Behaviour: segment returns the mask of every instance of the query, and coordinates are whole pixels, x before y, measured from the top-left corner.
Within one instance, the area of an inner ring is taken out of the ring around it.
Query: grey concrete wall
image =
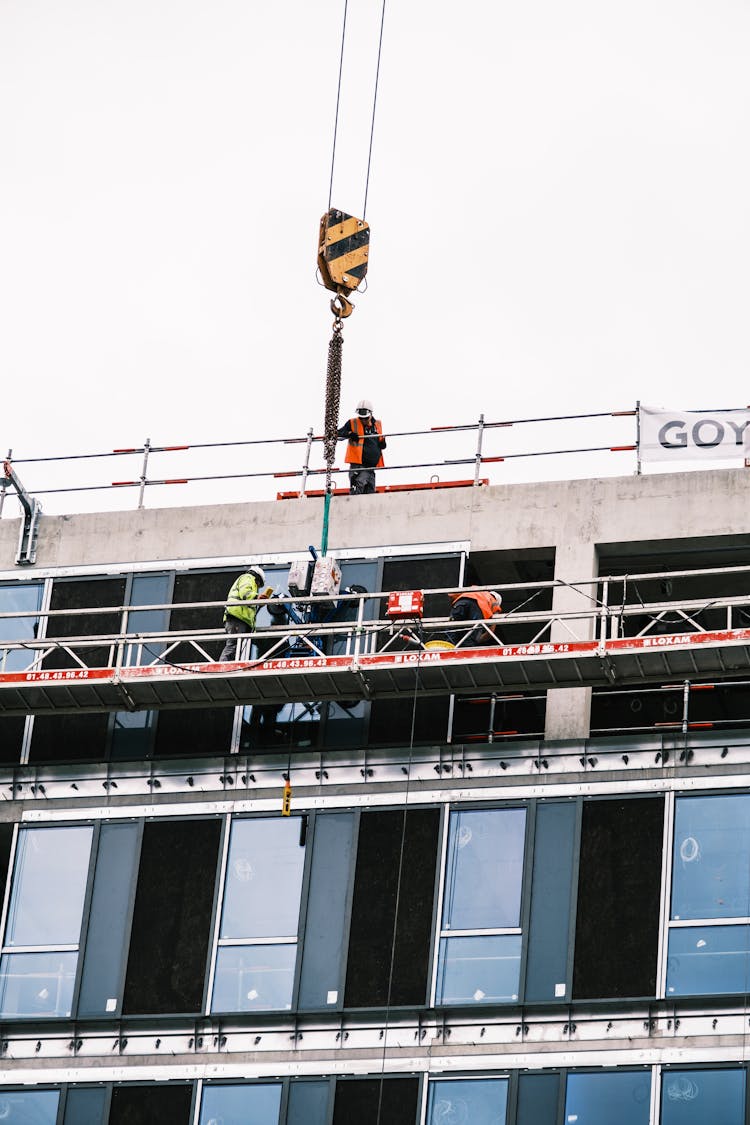
[[[577,541],[599,544],[749,533],[750,471],[739,469],[691,473],[524,484],[334,498],[331,509],[329,542],[331,549],[469,540],[474,551],[509,548],[560,547]],[[37,567],[107,564],[305,551],[308,543],[319,543],[322,523],[322,499],[284,501],[42,517]],[[13,571],[20,520],[5,516],[0,522],[0,569]]]

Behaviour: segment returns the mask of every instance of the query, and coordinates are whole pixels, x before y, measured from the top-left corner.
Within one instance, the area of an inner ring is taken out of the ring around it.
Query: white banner
[[[641,406],[639,410],[640,429],[639,456],[642,462],[741,461],[746,455],[746,445],[750,444],[750,410],[744,409],[704,412],[657,409]]]

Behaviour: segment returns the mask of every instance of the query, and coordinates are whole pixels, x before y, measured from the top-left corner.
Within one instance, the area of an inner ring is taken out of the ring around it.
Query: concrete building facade
[[[35,567],[16,567],[18,520],[0,520],[0,880],[0,1120],[58,1125],[229,1125],[249,1121],[262,1125],[688,1125],[750,1121],[747,1067],[750,1033],[750,629],[750,477],[742,470],[336,497],[331,508],[329,551],[341,565],[344,596],[321,624],[275,625],[262,608],[254,646],[221,663],[223,601],[248,560],[260,562],[275,593],[287,596],[289,567],[321,539],[322,501],[309,500],[42,518]],[[423,644],[448,616],[448,592],[471,585],[499,589],[504,602],[495,642],[433,655]],[[425,591],[425,619],[389,620],[386,594]],[[291,785],[291,814],[282,815],[286,786]]]

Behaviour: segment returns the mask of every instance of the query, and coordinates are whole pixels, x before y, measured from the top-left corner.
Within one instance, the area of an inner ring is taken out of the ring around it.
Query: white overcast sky
[[[637,401],[686,408],[750,404],[750,6],[746,0],[496,0],[467,4],[437,0],[387,0],[367,218],[372,227],[369,284],[345,330],[342,417],[366,395],[389,430],[420,429],[434,425],[625,409]],[[16,459],[139,445],[254,440],[322,430],[329,297],[315,280],[316,228],[327,206],[343,0],[0,0],[0,454],[12,446]],[[381,0],[350,0],[333,204],[356,215],[362,210]],[[490,453],[628,442],[635,428],[627,422],[493,431],[487,440]],[[153,477],[298,468],[303,451],[294,446],[224,455],[153,457]],[[138,476],[140,461],[135,459],[18,468],[31,489]],[[488,471],[493,483],[526,477],[634,470],[631,454],[573,467],[565,458],[507,462]],[[147,505],[275,496],[275,481],[219,482],[208,490],[150,489]],[[442,448],[422,441],[393,441],[390,463],[473,455],[474,434]],[[42,498],[47,512],[134,505],[134,494]],[[467,466],[440,471],[444,479],[472,474]],[[428,469],[398,478],[427,480]]]

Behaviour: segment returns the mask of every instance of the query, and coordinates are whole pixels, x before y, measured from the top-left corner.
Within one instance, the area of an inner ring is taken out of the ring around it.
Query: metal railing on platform
[[[556,581],[512,584],[500,588],[507,598],[518,599],[519,608],[488,621],[452,622],[446,617],[388,619],[383,603],[388,593],[349,593],[334,598],[278,598],[275,604],[314,605],[322,620],[262,627],[237,639],[236,659],[218,660],[218,642],[227,639],[221,629],[140,632],[129,628],[129,617],[144,607],[124,606],[38,611],[31,616],[27,610],[0,614],[0,713],[167,708],[318,700],[392,698],[419,687],[421,694],[497,694],[580,686],[618,687],[675,681],[682,686],[700,678],[711,682],[746,676],[750,671],[750,593],[642,601],[637,582],[733,576],[739,582],[750,573],[750,566],[597,578],[574,583]],[[118,632],[54,637],[56,618],[65,617],[67,633],[77,616],[118,615]],[[581,607],[575,610],[528,609],[529,598],[564,587],[581,594]],[[148,610],[210,610],[220,617],[224,601],[152,605]],[[502,634],[523,631],[523,643],[506,643]],[[460,592],[453,588],[425,592],[426,596]],[[22,621],[19,637],[13,638],[13,619]],[[444,647],[434,648],[429,642],[440,639]]]
[[[228,499],[233,483],[243,482],[239,499],[267,499],[309,495],[308,482],[321,480],[326,471],[323,461],[323,437],[310,428],[304,436],[227,441],[160,444],[150,441],[106,451],[30,456],[8,449],[7,458],[19,472],[29,493],[39,497],[77,496],[81,505],[85,494],[124,491],[135,495],[135,507],[143,508],[147,490],[169,486],[190,486],[182,503],[215,502],[214,486],[222,481],[222,503]],[[385,490],[413,486],[483,485],[490,482],[486,468],[544,459],[637,452],[637,408],[623,410],[491,421],[482,416],[474,423],[432,426],[421,430],[387,430],[387,465],[377,473]],[[289,465],[288,446],[303,446],[302,464]],[[334,468],[334,477],[342,488],[347,482],[345,465]],[[290,491],[277,491],[281,480],[299,485]],[[522,436],[532,427],[532,447],[524,447]],[[606,475],[610,469],[592,467],[591,475]],[[5,493],[0,490],[0,517],[4,511]],[[495,431],[501,431],[502,444],[492,441]],[[165,472],[161,467],[169,462],[180,466]],[[637,468],[637,459],[626,465],[627,471]],[[442,478],[458,472],[461,481]],[[596,426],[596,440],[590,441],[591,426]],[[518,479],[507,472],[498,480]],[[212,471],[221,457],[221,471]],[[602,442],[601,431],[604,424],[607,432]],[[115,471],[104,475],[106,465]]]

